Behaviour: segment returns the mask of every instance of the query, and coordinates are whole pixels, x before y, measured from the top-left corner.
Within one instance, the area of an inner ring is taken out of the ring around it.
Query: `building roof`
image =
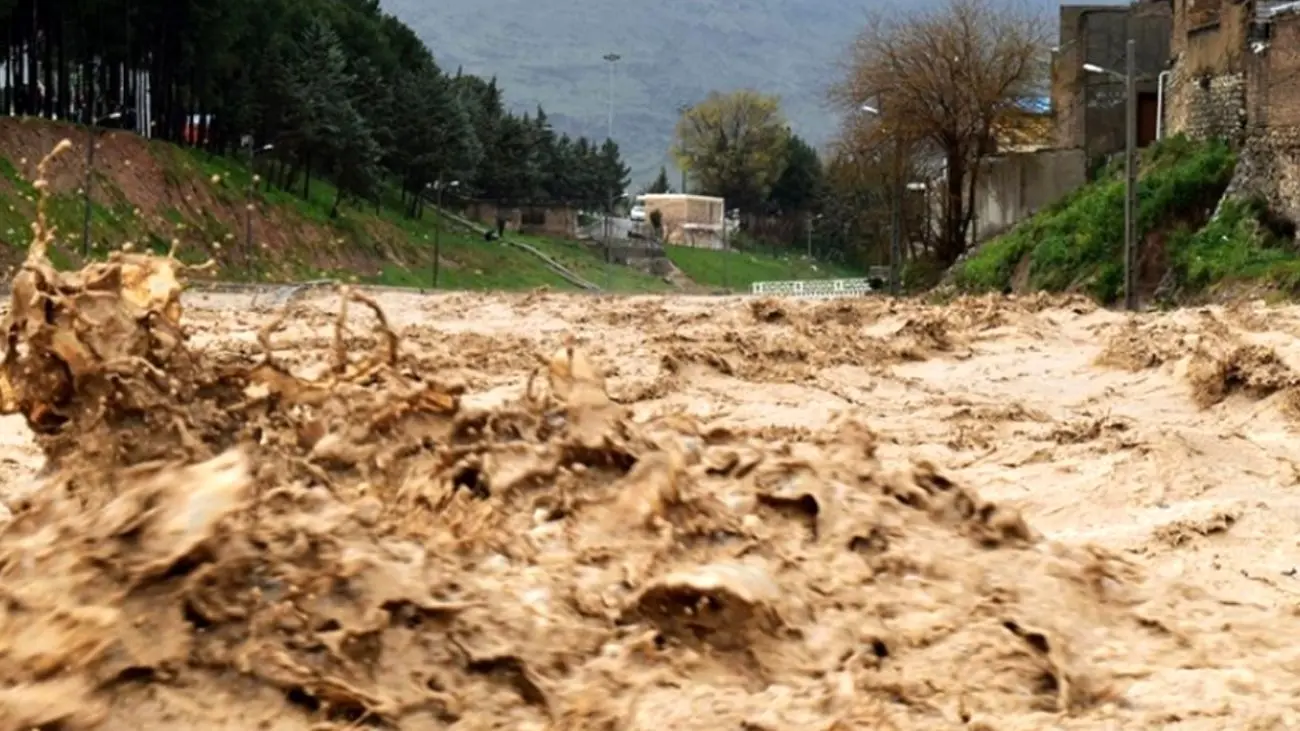
[[[1045,114],[1051,112],[1051,98],[1047,95],[1024,96],[1017,101],[1017,106],[1024,111],[1033,114]]]
[[[1009,115],[998,122],[993,129],[993,137],[999,151],[1023,151],[1046,148],[1052,146],[1053,130],[1053,120],[1048,111],[1030,111],[1021,103],[1022,113]],[[1050,110],[1050,102],[1044,106]]]

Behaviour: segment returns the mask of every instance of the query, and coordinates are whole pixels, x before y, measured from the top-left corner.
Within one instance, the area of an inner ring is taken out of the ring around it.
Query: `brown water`
[[[1143,316],[1133,320],[1065,299],[973,300],[944,305],[557,296],[385,296],[373,304],[393,319],[380,327],[368,302],[325,293],[276,312],[236,295],[188,295],[177,314],[167,263],[141,257],[71,275],[33,268],[15,286],[11,404],[32,418],[5,417],[0,455],[11,518],[0,539],[5,606],[0,612],[0,728],[288,729],[382,725],[413,729],[1286,728],[1294,724],[1300,677],[1293,403],[1300,309],[1254,306]]]
[[[9,305],[10,347],[0,383],[0,476],[7,515],[0,538],[0,729],[313,729],[382,726],[406,729],[1276,729],[1300,725],[1300,620],[1297,611],[1295,426],[1300,309],[1253,305],[1126,318],[1074,300],[969,300],[941,306],[861,300],[816,304],[745,300],[455,295],[432,297],[323,294],[276,311],[230,294],[180,298],[174,261],[128,256],[72,274],[53,271],[37,244]]]

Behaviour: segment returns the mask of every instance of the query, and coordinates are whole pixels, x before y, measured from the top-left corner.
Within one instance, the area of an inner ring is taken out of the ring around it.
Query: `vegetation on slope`
[[[179,241],[179,256],[188,261],[216,260],[215,278],[238,281],[297,281],[321,278],[425,288],[430,287],[438,217],[431,207],[410,218],[397,192],[391,192],[374,207],[350,207],[332,216],[336,188],[324,181],[315,182],[307,197],[272,187],[249,195],[254,173],[236,160],[141,138],[126,132],[106,132],[99,137],[90,232],[92,259],[124,246],[164,253]],[[35,209],[35,191],[30,182],[37,161],[62,138],[84,141],[84,129],[36,119],[0,119],[0,242],[0,263],[12,265],[22,259]],[[575,289],[532,255],[500,242],[486,242],[448,217],[441,230],[439,286],[444,289]],[[746,289],[753,280],[839,276],[842,272],[796,258],[692,250],[671,254],[687,276],[710,288]],[[606,265],[602,250],[576,241],[508,234],[537,249],[588,281],[613,292],[654,292],[675,289],[668,281],[627,266]],[[81,263],[84,161],[80,148],[58,158],[52,167],[49,213],[58,230],[53,256],[62,267]],[[247,247],[250,199],[253,248]]]
[[[193,262],[214,258],[219,267],[214,276],[227,280],[290,281],[320,278],[421,287],[430,287],[438,218],[429,208],[418,217],[408,217],[395,192],[373,207],[351,209],[331,216],[336,191],[330,183],[318,182],[306,197],[274,188],[252,194],[253,250],[247,247],[248,204],[253,174],[236,160],[139,138],[129,133],[113,132],[100,136],[91,210],[91,258],[124,246],[164,253],[179,241],[179,256]],[[35,191],[30,181],[37,160],[63,137],[83,141],[85,132],[68,125],[29,119],[0,119],[0,239],[9,245],[0,248],[5,264],[21,260],[35,209]],[[447,219],[441,233],[440,288],[473,289],[528,289],[544,286],[560,290],[574,288],[531,255],[499,242],[490,242]],[[84,157],[76,150],[55,160],[48,211],[58,230],[54,255],[61,266],[73,266],[81,262]],[[601,258],[581,247],[530,236],[529,242],[541,249],[569,253],[569,264],[589,270],[604,265]],[[618,265],[610,279],[614,290],[649,291],[665,287],[661,279]]]
[[[257,154],[263,174],[276,187],[311,199],[318,180],[330,180],[332,216],[348,204],[363,208],[381,203],[387,191],[398,189],[408,217],[417,214],[419,196],[440,181],[458,181],[457,193],[506,202],[566,201],[578,206],[603,201],[627,185],[627,171],[616,143],[555,134],[542,110],[523,115],[508,113],[495,80],[441,70],[430,51],[406,25],[381,11],[374,0],[167,0],[86,0],[53,3],[43,0],[0,1],[0,15],[9,30],[0,41],[0,60],[10,69],[29,68],[32,72],[0,78],[0,114],[89,122],[135,131],[151,130],[154,138],[222,154]]]
[[[1224,284],[1256,283],[1293,290],[1300,284],[1300,263],[1293,245],[1285,243],[1269,226],[1266,206],[1259,202],[1229,198],[1218,205],[1233,175],[1236,154],[1223,142],[1197,143],[1175,136],[1156,145],[1142,156],[1138,195],[1141,271],[1140,282],[1146,295],[1154,294],[1158,283],[1161,297],[1196,298]],[[1104,302],[1113,302],[1123,294],[1124,186],[1121,167],[1114,165],[1097,180],[986,245],[954,268],[953,282],[966,291],[1029,290],[1084,291]]]
[[[843,266],[819,261],[800,255],[777,256],[742,250],[720,251],[668,245],[667,254],[674,265],[693,281],[714,290],[749,291],[753,282],[772,281],[862,277],[862,273]]]

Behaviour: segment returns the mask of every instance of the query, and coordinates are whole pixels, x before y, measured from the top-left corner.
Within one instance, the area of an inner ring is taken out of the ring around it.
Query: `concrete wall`
[[[987,158],[982,162],[975,195],[976,238],[983,240],[998,235],[1037,212],[1053,204],[1086,182],[1087,158],[1085,151],[1076,148],[1001,155]]]
[[[1168,66],[1173,18],[1171,0],[1142,0],[1130,6],[1067,5],[1060,8],[1060,37],[1057,51],[1053,56],[1052,99],[1056,123],[1054,139],[1057,148],[1082,148],[1089,158],[1113,153],[1123,149],[1125,141],[1125,98],[1123,81],[1104,74],[1091,74],[1083,70],[1083,64],[1093,64],[1122,73],[1125,69],[1127,40],[1130,36],[1136,40],[1136,64],[1139,77],[1137,92],[1149,105],[1157,89],[1156,76]]]
[[[575,237],[578,229],[578,210],[569,207],[523,206],[519,207],[503,206],[499,208],[493,201],[472,201],[463,209],[466,217],[494,226],[499,213],[506,218],[508,230],[524,233],[564,237]]]
[[[723,244],[721,235],[726,204],[722,198],[692,195],[672,194],[644,195],[644,204],[648,222],[651,211],[657,210],[661,212],[665,243],[706,248],[722,248]]]

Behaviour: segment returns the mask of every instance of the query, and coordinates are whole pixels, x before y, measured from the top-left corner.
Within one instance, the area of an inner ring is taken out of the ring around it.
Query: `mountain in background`
[[[882,7],[879,0],[661,0],[654,2],[618,0],[381,0],[382,7],[408,24],[428,44],[439,64],[448,72],[462,66],[467,73],[498,78],[510,107],[525,112],[542,105],[556,130],[601,139],[606,135],[609,92],[609,65],[601,57],[612,52],[622,56],[615,69],[613,135],[622,148],[636,182],[648,182],[663,164],[672,167],[668,152],[679,106],[693,104],[714,90],[749,88],[780,95],[786,114],[796,132],[818,146],[830,140],[839,117],[826,101],[826,88],[840,77],[848,48],[873,9]],[[901,0],[883,7],[907,8],[939,4],[943,0]],[[1060,3],[1052,0],[1026,0],[1033,8],[1054,13]]]

